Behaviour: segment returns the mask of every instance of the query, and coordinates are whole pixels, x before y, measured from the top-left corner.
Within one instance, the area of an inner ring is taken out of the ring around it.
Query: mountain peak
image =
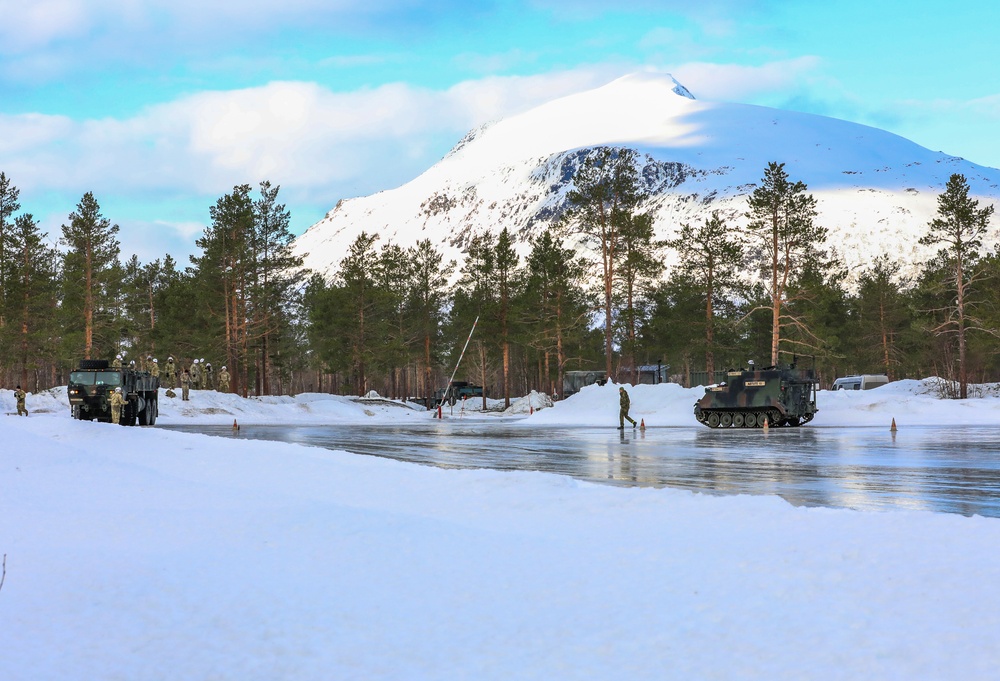
[[[655,70],[647,70],[626,75],[610,83],[607,87],[612,87],[616,84],[623,84],[629,86],[637,86],[645,90],[655,87],[668,87],[673,94],[692,100],[696,99],[688,89],[669,73]]]

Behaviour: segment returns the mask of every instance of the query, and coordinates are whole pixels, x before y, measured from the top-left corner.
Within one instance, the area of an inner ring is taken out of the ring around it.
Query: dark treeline
[[[679,225],[674,240],[656,241],[643,172],[643,160],[634,149],[596,148],[582,157],[561,219],[529,239],[527,258],[520,257],[508,229],[471,235],[462,265],[447,261],[428,239],[406,249],[364,231],[350,244],[337,272],[327,277],[307,273],[291,251],[290,216],[271,183],[238,186],[209,208],[210,224],[196,243],[201,251],[182,267],[169,255],[149,263],[122,259],[115,226],[89,192],[69,214],[54,248],[30,213],[21,212],[18,189],[0,172],[0,377],[7,388],[17,382],[32,391],[62,384],[79,358],[176,358],[182,367],[199,358],[229,368],[232,390],[243,395],[312,391],[427,398],[444,385],[475,326],[457,378],[484,385],[489,397],[510,399],[534,389],[558,395],[566,370],[598,368],[623,381],[634,380],[643,365],[668,365],[672,380],[688,384],[705,380],[706,373],[741,366],[753,358],[758,366],[792,362],[815,367],[824,386],[845,373],[888,373],[892,379],[936,375],[953,380],[955,397],[967,395],[967,384],[1000,379],[997,332],[1000,327],[1000,252],[983,249],[993,210],[971,199],[965,177],[951,176],[921,242],[940,249],[912,278],[890,254],[879,254],[850,281],[817,220],[816,202],[803,182],[789,177],[782,163],[769,164],[740,217],[713,213],[699,223]],[[664,260],[678,262],[664,278]]]

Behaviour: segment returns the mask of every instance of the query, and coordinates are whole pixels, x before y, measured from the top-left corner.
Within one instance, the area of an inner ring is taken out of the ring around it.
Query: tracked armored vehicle
[[[127,402],[122,409],[120,423],[124,425],[154,425],[158,412],[158,397],[159,379],[147,372],[126,368],[119,369],[110,367],[106,360],[81,360],[77,369],[71,372],[68,387],[69,400],[73,419],[111,421],[110,397],[119,386]]]
[[[817,381],[812,370],[800,369],[789,367],[774,367],[761,370],[740,371],[727,371],[726,381],[707,387],[705,395],[694,406],[694,415],[698,421],[711,428],[761,428],[766,423],[773,427],[801,425],[810,421],[818,410],[816,404]]]

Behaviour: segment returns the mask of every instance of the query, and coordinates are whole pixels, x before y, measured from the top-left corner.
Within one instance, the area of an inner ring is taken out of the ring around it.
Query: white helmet
[[[199,361],[198,359],[194,359],[192,362],[193,364],[197,364]]]
[[[224,364],[221,368],[222,370],[226,370],[226,366]]]
[[[122,355],[121,354],[117,354],[116,357],[116,359],[122,359]]]
[[[121,393],[121,389],[120,387],[116,387],[115,390],[116,393]]]
[[[153,361],[153,363],[158,363],[158,359],[154,358]]]
[[[205,359],[203,358],[201,358],[200,362],[204,363],[205,361]]]

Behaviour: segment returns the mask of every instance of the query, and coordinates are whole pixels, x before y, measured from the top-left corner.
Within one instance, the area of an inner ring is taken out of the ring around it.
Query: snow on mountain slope
[[[475,232],[507,228],[520,239],[522,255],[527,252],[526,240],[562,214],[574,171],[591,147],[606,145],[635,147],[646,157],[642,174],[652,195],[646,208],[654,211],[657,236],[670,239],[682,223],[699,221],[717,209],[734,225],[745,223],[746,198],[770,161],[784,162],[791,179],[805,181],[818,203],[820,224],[830,229],[830,244],[854,271],[865,268],[878,253],[888,253],[912,270],[933,252],[916,244],[936,210],[936,200],[951,174],[962,173],[983,205],[1000,203],[1000,171],[930,150],[885,131],[832,118],[749,105],[698,101],[668,74],[638,74],[622,78],[600,88],[557,99],[529,111],[470,132],[443,160],[400,188],[343,201],[296,240],[294,247],[312,270],[331,276],[351,241],[364,231],[405,247],[428,238],[449,257],[460,261],[463,247]]]

